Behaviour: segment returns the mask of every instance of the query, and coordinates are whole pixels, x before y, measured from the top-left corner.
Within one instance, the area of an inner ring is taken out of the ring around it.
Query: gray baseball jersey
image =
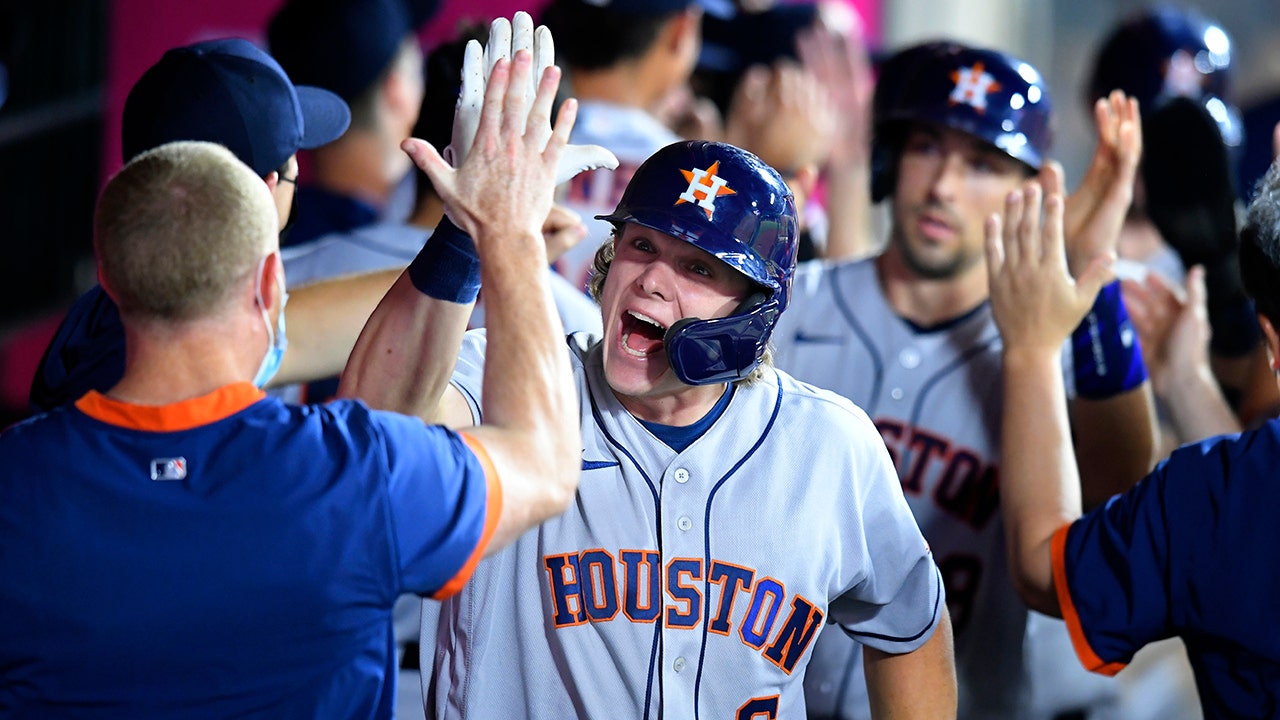
[[[424,639],[435,646],[434,673],[425,694],[429,718],[764,718],[804,716],[802,679],[813,643],[832,620],[874,647],[897,653],[914,649],[929,639],[944,603],[941,578],[900,491],[889,457],[868,418],[848,401],[770,370],[761,383],[736,388],[722,415],[683,452],[676,452],[654,436],[618,402],[604,380],[599,345],[586,346],[580,335],[569,338],[583,419],[583,472],[576,500],[563,516],[550,520],[483,562],[457,598],[441,604],[439,624],[424,626]],[[484,335],[468,333],[453,381],[479,415]]]
[[[880,287],[873,259],[834,264],[806,263],[797,272],[791,304],[773,335],[777,365],[798,378],[832,390],[853,401],[871,416],[895,461],[907,501],[935,555],[943,576],[954,632],[962,718],[1017,718],[1024,712],[1030,695],[1022,656],[1027,610],[1015,592],[1008,574],[998,492],[1002,397],[1001,342],[987,304],[941,327],[921,329],[902,319],[888,306]],[[805,682],[812,708],[849,717],[866,717],[860,648],[852,641],[833,633],[821,638]]]

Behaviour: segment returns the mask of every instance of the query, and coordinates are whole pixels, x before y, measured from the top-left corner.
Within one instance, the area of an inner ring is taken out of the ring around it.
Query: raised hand
[[[512,58],[497,57],[489,73],[473,139],[465,153],[451,152],[456,169],[425,141],[410,138],[402,146],[428,176],[440,195],[450,218],[480,244],[494,238],[541,236],[541,227],[551,208],[556,168],[576,116],[576,100],[565,101],[553,130],[549,119],[561,73],[555,65],[544,65],[531,106],[527,90],[533,74],[534,54],[529,48],[519,48]]]
[[[1122,282],[1122,290],[1131,321],[1138,334],[1145,361],[1155,392],[1162,397],[1175,390],[1178,383],[1187,381],[1194,373],[1209,369],[1209,342],[1211,334],[1208,318],[1203,267],[1195,266],[1188,271],[1186,292],[1154,272],[1149,272],[1140,280],[1126,278]]]
[[[1133,185],[1142,151],[1142,134],[1138,103],[1117,90],[1095,102],[1094,115],[1098,139],[1093,158],[1079,186],[1065,201],[1064,226],[1069,267],[1073,273],[1079,273],[1096,258],[1114,254],[1119,233],[1132,201]],[[1062,192],[1060,166],[1052,163],[1056,169],[1053,173],[1042,172],[1039,179],[1047,195]]]
[[[539,80],[548,68],[554,67],[554,43],[550,32],[544,25],[534,28],[531,16],[525,12],[517,12],[511,21],[500,17],[491,24],[488,42],[483,50],[475,40],[468,43],[464,58],[461,89],[456,111],[451,143],[443,155],[454,167],[460,166],[472,147],[478,126],[480,111],[493,70],[499,61],[512,59],[517,52],[523,50],[531,53],[534,70],[527,83],[522,84],[527,106],[533,106]],[[562,151],[556,173],[556,185],[564,182],[581,172],[597,168],[615,169],[618,161],[611,152],[597,145],[569,145]],[[550,134],[549,122],[545,131]]]
[[[1059,193],[1050,193],[1044,201],[1043,222],[1041,210],[1043,191],[1038,183],[1029,183],[1024,189],[1011,193],[1007,199],[1004,214],[990,217],[985,226],[985,244],[993,313],[1007,353],[1025,350],[1056,353],[1090,309],[1100,288],[1111,278],[1110,256],[1101,256],[1093,260],[1075,280],[1067,270],[1063,229],[1064,201]],[[1049,168],[1050,182],[1054,187],[1061,187],[1060,169]]]
[[[798,54],[804,67],[826,92],[834,109],[836,122],[831,149],[832,163],[869,162],[870,147],[871,107],[874,85],[865,41],[860,27],[856,24],[847,32],[836,32],[817,26],[806,30],[797,37]]]
[[[837,114],[826,89],[812,74],[793,62],[781,61],[770,68],[760,65],[754,66],[745,73],[735,93],[726,124],[725,141],[753,152],[768,164],[784,173],[792,173],[808,164],[816,169],[826,164],[837,130]]]

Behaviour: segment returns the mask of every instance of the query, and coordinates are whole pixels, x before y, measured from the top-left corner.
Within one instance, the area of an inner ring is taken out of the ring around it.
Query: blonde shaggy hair
[[[94,218],[94,246],[104,284],[126,318],[168,321],[182,321],[214,315],[226,308],[238,286],[275,247],[278,221],[272,198],[262,179],[223,146],[204,142],[177,142],[166,144],[136,157],[108,182],[99,199]]]

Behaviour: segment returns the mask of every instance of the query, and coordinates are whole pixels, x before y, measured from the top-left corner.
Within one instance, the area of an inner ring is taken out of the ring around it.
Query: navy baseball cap
[[[623,14],[636,15],[659,15],[679,11],[696,4],[713,17],[730,18],[737,14],[733,0],[578,0],[584,4],[607,9]]]
[[[288,0],[271,19],[267,29],[268,45],[273,55],[297,82],[329,89],[349,102],[356,100],[374,84],[390,64],[403,42],[435,9],[435,3],[424,0]]]
[[[801,31],[816,24],[819,9],[815,3],[799,3],[790,5],[778,5],[760,13],[743,13],[727,19],[718,17],[705,19],[702,26],[702,42],[698,65],[699,69],[738,74],[755,64],[769,65],[781,58],[797,59],[796,38]]]
[[[345,132],[350,121],[350,109],[337,95],[316,87],[296,86],[272,57],[246,40],[236,38],[203,42],[170,50],[135,83],[126,100],[122,121],[122,148],[125,161],[165,143],[182,140],[208,141],[223,145],[262,177],[274,171],[300,149],[315,148],[335,140]]]

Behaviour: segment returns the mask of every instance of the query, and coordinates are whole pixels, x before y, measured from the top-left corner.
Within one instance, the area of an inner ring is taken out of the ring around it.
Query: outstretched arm
[[[1030,607],[1045,613],[1059,614],[1051,567],[1050,541],[1055,530],[1081,515],[1080,484],[1067,417],[1065,391],[1059,358],[1062,344],[1087,313],[1103,284],[1112,278],[1107,257],[1099,258],[1086,267],[1076,282],[1068,272],[1063,237],[1063,197],[1054,193],[1046,199],[1043,226],[1041,220],[1042,190],[1036,183],[1008,197],[1004,216],[991,216],[986,225],[986,249],[993,313],[1003,339],[1004,391],[1001,494],[1009,564],[1014,584]]]
[[[271,387],[308,382],[340,374],[361,331],[374,309],[403,270],[393,269],[327,279],[291,290],[288,314],[289,345],[282,359],[280,370],[270,383]]]
[[[1141,125],[1137,101],[1118,91],[1097,101],[1094,109],[1097,137],[1095,155],[1079,187],[1065,200],[1064,215],[1065,246],[1069,272],[1077,276],[1098,259],[1115,255],[1117,239],[1132,200],[1134,182],[1142,149]],[[1081,471],[1083,499],[1087,508],[1101,503],[1111,496],[1127,489],[1149,471],[1157,454],[1154,404],[1149,381],[1121,390],[1091,394],[1084,392],[1078,371],[1077,396],[1070,402],[1070,416],[1076,439],[1076,457]],[[1110,305],[1105,304],[1091,320],[1092,330],[1111,336],[1112,343],[1122,341],[1125,333],[1133,334],[1117,324],[1115,315],[1105,316]],[[1059,194],[1062,187],[1061,167],[1049,162],[1040,177],[1046,195]],[[1092,341],[1093,348],[1106,347],[1106,337]],[[1110,367],[1112,375],[1127,368]]]
[[[1178,445],[1240,430],[1240,424],[1224,397],[1210,366],[1209,349],[1209,327],[1203,266],[1195,266],[1188,271],[1185,292],[1154,272],[1149,272],[1142,281],[1127,279],[1123,281],[1125,299],[1135,328],[1140,336],[1154,391],[1168,409]]]
[[[847,32],[835,32],[819,27],[804,31],[797,39],[797,49],[805,69],[815,77],[835,108],[835,131],[826,169],[828,182],[827,195],[828,236],[824,257],[833,260],[870,254],[880,246],[878,240],[872,236],[870,187],[871,127],[871,102],[874,84],[864,35],[860,26],[856,25]]]
[[[559,77],[558,68],[546,62],[530,105],[529,92],[534,74],[534,48],[551,39],[544,27],[535,35],[528,14],[518,13],[507,49],[499,48],[490,72],[472,146],[454,170],[429,144],[410,138],[403,146],[440,194],[450,218],[475,240],[481,279],[486,291],[488,350],[484,372],[483,423],[468,433],[484,450],[502,486],[502,509],[488,552],[494,552],[531,527],[564,510],[576,490],[580,447],[577,401],[562,329],[551,300],[542,225],[551,207],[557,165],[576,115],[576,102],[567,100],[553,129],[549,120]],[[391,389],[408,394],[398,402],[441,415],[440,400],[457,353],[461,332],[459,324],[437,325],[467,311],[465,304],[431,296],[418,285],[440,290],[405,273],[376,312],[344,376],[341,392],[362,396],[365,391],[392,402],[398,397]],[[478,43],[468,48],[468,62],[479,56]]]

